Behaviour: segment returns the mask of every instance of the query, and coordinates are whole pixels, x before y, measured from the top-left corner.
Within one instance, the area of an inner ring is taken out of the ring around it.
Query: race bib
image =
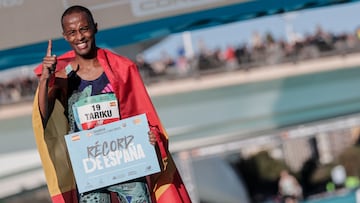
[[[80,130],[88,130],[100,125],[109,123],[120,120],[118,105],[117,100],[115,94],[102,94],[100,95],[92,96],[82,99],[78,101],[72,106],[74,114],[75,121],[77,126]]]

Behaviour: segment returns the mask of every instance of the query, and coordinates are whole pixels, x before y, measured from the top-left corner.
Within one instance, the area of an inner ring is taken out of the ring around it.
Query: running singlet
[[[70,64],[66,68],[68,75],[68,84],[70,96],[68,100],[68,116],[69,120],[70,128],[69,132],[77,132],[77,131],[90,129],[100,125],[112,122],[119,120],[119,113],[117,100],[112,87],[104,71],[99,78],[91,81],[81,79],[76,73],[76,71],[72,70]]]

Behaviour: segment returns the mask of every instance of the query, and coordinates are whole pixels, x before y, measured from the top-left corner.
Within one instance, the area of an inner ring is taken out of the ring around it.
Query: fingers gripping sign
[[[155,133],[150,130],[148,133],[149,137],[149,140],[150,144],[155,145],[157,141],[156,139],[156,135],[154,134]]]
[[[52,40],[50,40],[49,39],[48,44],[46,55],[43,59],[43,64],[42,62],[43,68],[43,69],[42,73],[43,77],[48,78],[53,74],[55,73],[56,65],[57,62],[56,55],[52,55]]]

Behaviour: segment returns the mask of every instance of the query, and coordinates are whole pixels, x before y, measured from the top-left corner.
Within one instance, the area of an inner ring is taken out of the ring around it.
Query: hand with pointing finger
[[[49,39],[48,44],[46,55],[43,59],[42,65],[43,69],[42,70],[42,74],[41,79],[45,79],[45,80],[49,79],[51,75],[55,73],[56,66],[57,60],[56,55],[52,55],[52,41],[50,40]]]

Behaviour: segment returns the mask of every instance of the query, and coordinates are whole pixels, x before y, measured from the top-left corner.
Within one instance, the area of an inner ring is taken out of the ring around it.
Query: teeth
[[[79,49],[80,48],[85,48],[86,47],[86,43],[82,43],[77,45]]]

